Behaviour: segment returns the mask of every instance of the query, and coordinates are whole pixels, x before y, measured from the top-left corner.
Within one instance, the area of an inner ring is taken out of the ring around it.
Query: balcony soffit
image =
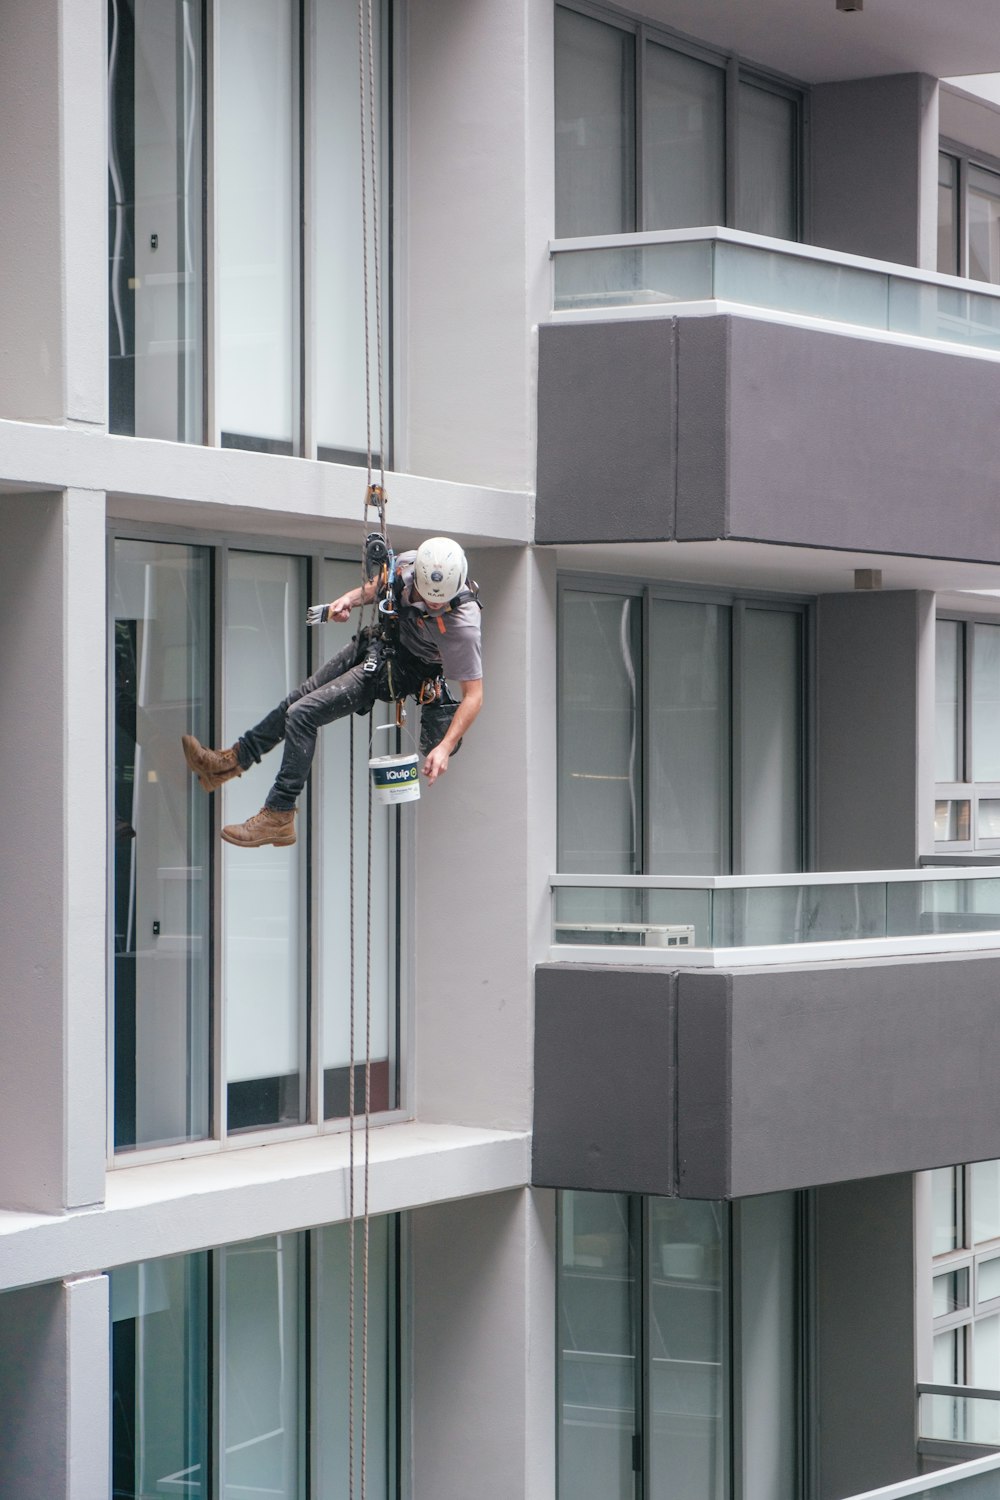
[[[843,12],[830,0],[712,0],[647,0],[634,8],[651,19],[806,83],[818,83],[907,72],[923,72],[938,78],[1000,70],[1000,30],[997,26],[995,0],[868,0],[863,11]]]

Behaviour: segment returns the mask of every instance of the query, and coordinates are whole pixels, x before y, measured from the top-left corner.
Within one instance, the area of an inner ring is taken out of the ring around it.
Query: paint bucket
[[[387,755],[370,758],[368,763],[375,800],[386,805],[419,800],[420,792],[417,752],[407,754]]]

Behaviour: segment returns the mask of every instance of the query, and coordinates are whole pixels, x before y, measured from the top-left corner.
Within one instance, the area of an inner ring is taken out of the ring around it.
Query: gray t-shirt
[[[397,559],[397,572],[403,583],[400,604],[400,644],[421,660],[440,660],[445,677],[457,681],[479,680],[483,676],[481,646],[481,609],[474,600],[466,601],[456,608],[437,615],[427,612],[419,601],[411,601],[410,596],[415,550],[400,555]]]

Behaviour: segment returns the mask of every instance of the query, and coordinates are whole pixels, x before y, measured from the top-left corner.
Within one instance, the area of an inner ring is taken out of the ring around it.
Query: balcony
[[[1000,1064],[1000,867],[753,877],[554,876],[551,959],[536,969],[534,1179],[537,1185],[725,1199],[1000,1157],[1000,1121],[993,1101]]]
[[[550,247],[553,276],[553,309],[556,314],[622,314],[625,309],[646,317],[658,309],[688,314],[749,309],[803,319],[819,320],[906,337],[936,340],[970,349],[1000,352],[1000,287],[717,227],[553,241]]]
[[[1000,565],[1000,534],[994,520],[1000,465],[991,434],[1000,400],[1000,288],[721,228],[553,242],[553,312],[539,330],[536,541],[554,544],[688,542],[758,543],[949,561],[930,586],[956,587],[956,564]]]
[[[671,968],[724,968],[1000,949],[1000,864],[942,874],[940,869],[749,876],[621,876],[570,874],[552,876],[552,961]]]

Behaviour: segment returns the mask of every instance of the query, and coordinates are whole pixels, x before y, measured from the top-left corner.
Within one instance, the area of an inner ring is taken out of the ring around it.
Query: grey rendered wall
[[[901,74],[814,86],[809,99],[809,174],[810,212],[807,239],[814,244],[857,255],[935,269],[936,247],[928,229],[936,224],[937,80],[920,74]]]
[[[532,1179],[535,1183],[593,1190],[668,1193],[675,1191],[675,975],[658,971],[567,965],[540,967],[536,973],[535,1088]]]
[[[536,540],[540,542],[736,539],[912,555],[1000,561],[994,499],[1000,480],[1000,453],[981,436],[991,428],[1000,398],[1000,366],[933,348],[907,347],[742,316],[545,325],[539,331],[539,409]]]
[[[590,970],[567,964],[538,967],[536,985],[536,1052],[533,1180],[548,1186],[636,1191],[723,1200],[1000,1156],[994,1081],[1000,1068],[1000,955],[987,953],[718,971]],[[955,1110],[956,1088],[960,1088],[964,1107]]]
[[[72,1282],[49,1283],[0,1296],[0,1494],[21,1500],[89,1500],[109,1494],[109,1383],[108,1282],[102,1275]]]
[[[823,1187],[815,1193],[816,1296],[817,1448],[818,1500],[836,1500],[916,1475],[914,1404],[915,1369],[913,1256],[913,1178],[901,1175]]]
[[[519,1192],[463,1200],[438,1207],[415,1210],[409,1217],[413,1348],[411,1420],[412,1500],[550,1500],[555,1491],[555,1214],[552,1194]]]
[[[814,864],[817,870],[910,868],[929,845],[933,834],[924,826],[933,816],[933,781],[929,758],[933,735],[933,595],[917,592],[857,593],[820,596],[816,617],[816,802]]]
[[[69,492],[64,495],[0,496],[0,767],[5,785],[3,858],[0,864],[0,1140],[0,1206],[54,1212],[102,1200],[106,1146],[104,949],[105,871],[104,496]]]

